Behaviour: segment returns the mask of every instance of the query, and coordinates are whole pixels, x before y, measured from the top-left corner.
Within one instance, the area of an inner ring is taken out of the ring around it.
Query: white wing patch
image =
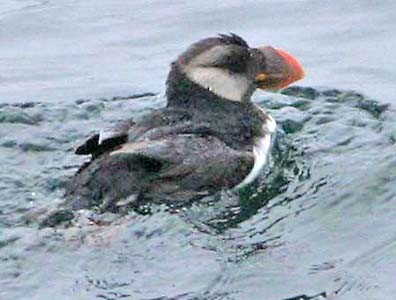
[[[276,126],[276,122],[271,116],[267,114],[268,118],[267,122],[263,126],[263,133],[264,135],[256,139],[255,144],[253,147],[253,154],[255,159],[253,167],[250,172],[244,180],[235,187],[237,189],[241,188],[249,184],[255,180],[258,176],[263,168],[266,162],[268,154],[270,150],[271,144],[271,135],[275,132]]]
[[[113,137],[114,133],[114,132],[104,129],[101,129],[99,135],[99,139],[98,143],[99,145],[102,144],[103,141],[109,138]]]
[[[99,139],[98,144],[101,145],[105,140],[118,137],[124,134],[119,128],[112,126],[114,127],[103,128],[105,129],[100,130],[99,135]]]

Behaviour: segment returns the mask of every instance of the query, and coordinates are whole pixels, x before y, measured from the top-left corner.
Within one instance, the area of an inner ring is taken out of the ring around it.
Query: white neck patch
[[[197,67],[185,67],[184,70],[188,78],[203,87],[207,89],[213,93],[223,98],[228,99],[234,101],[242,101],[244,96],[247,92],[250,84],[246,78],[240,75],[235,74],[231,74],[219,68]]]

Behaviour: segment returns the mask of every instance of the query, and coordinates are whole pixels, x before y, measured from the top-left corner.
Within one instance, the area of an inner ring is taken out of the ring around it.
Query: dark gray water
[[[223,299],[266,299],[270,300],[299,299],[394,299],[396,292],[396,186],[396,136],[395,87],[396,71],[395,1],[242,1],[185,3],[173,1],[29,1],[4,0],[0,5],[0,194],[0,299],[112,299]],[[69,229],[38,229],[35,220],[44,211],[60,203],[64,184],[82,162],[81,158],[73,155],[73,147],[88,134],[115,121],[138,115],[165,104],[161,95],[169,62],[192,41],[215,33],[235,31],[256,45],[271,44],[285,48],[302,60],[309,74],[302,85],[316,87],[288,89],[283,95],[257,93],[255,101],[268,109],[278,122],[279,126],[270,162],[259,182],[239,196],[226,193],[178,211],[163,207],[152,207],[152,214],[143,215],[133,212],[122,218],[110,215],[103,217],[100,224],[90,224],[83,215],[79,223]],[[116,98],[151,91],[155,96]]]

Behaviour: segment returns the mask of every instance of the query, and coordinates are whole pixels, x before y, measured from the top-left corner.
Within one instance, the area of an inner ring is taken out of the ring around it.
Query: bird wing
[[[131,119],[128,120],[106,128],[100,131],[100,133],[91,136],[83,143],[76,148],[75,154],[82,155],[88,155],[90,154],[94,157],[96,157],[103,153],[107,152],[124,143],[128,140],[128,129],[136,123]]]
[[[82,144],[76,148],[75,153],[79,155],[91,155],[94,159],[101,155],[110,151],[129,141],[135,141],[144,135],[143,139],[149,137],[145,134],[149,131],[151,135],[165,135],[172,131],[174,132],[189,129],[183,129],[187,125],[174,126],[179,122],[183,123],[189,120],[188,112],[183,110],[165,108],[163,109],[155,110],[144,116],[137,122],[131,119],[110,126],[91,136]]]
[[[220,190],[224,188],[231,188],[241,182],[250,171],[254,163],[254,158],[251,152],[237,151],[229,147],[219,139],[213,136],[205,136],[193,134],[181,134],[177,135],[171,135],[155,140],[125,143],[120,147],[93,160],[91,164],[73,177],[66,191],[66,197],[71,199],[70,206],[74,209],[99,207],[103,210],[119,211],[119,201],[133,195],[133,204],[142,199],[154,202],[185,203]]]

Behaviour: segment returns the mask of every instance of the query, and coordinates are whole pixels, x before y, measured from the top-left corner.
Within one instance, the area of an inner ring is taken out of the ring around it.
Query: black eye
[[[251,58],[262,61],[265,61],[265,57],[262,54],[258,49],[250,49],[249,54]]]

